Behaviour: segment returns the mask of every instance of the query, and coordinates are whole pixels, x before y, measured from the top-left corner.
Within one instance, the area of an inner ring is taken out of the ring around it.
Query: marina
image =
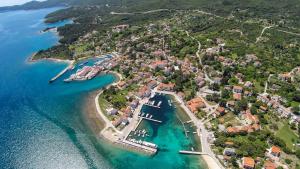
[[[170,152],[170,151],[174,152],[174,156],[179,155],[178,158],[182,158],[178,152],[183,149],[189,149],[195,151],[200,150],[196,144],[193,140],[194,136],[194,130],[192,126],[188,123],[183,122],[177,114],[175,106],[171,104],[172,100],[168,98],[168,96],[156,94],[147,103],[142,106],[142,110],[138,113],[139,120],[137,124],[134,128],[128,135],[125,139],[127,145],[135,146],[139,149],[148,152],[156,147],[155,157],[161,155],[165,153],[165,151]],[[177,137],[180,137],[181,142],[177,142],[176,143],[177,139],[172,139],[172,143],[170,145],[166,145],[164,139],[166,137],[170,137],[165,131],[171,130],[176,133]],[[144,141],[156,145],[155,147],[143,144],[140,144]],[[178,126],[175,132],[173,126]],[[147,149],[143,149],[146,145]],[[191,121],[189,120],[183,120],[186,121]],[[175,120],[177,122],[174,124]]]
[[[77,70],[75,74],[73,74],[68,78],[63,81],[65,82],[78,81],[89,80],[93,78],[100,73],[103,69],[103,67],[99,66],[85,66],[81,69]]]
[[[150,101],[146,103],[145,104],[145,105],[156,108],[160,108],[160,106],[162,102],[160,100],[157,105],[155,105],[155,101]]]
[[[49,80],[49,83],[52,83],[64,75],[70,77],[65,78],[63,81],[68,83],[74,81],[81,81],[90,80],[94,78],[102,72],[106,72],[105,69],[109,69],[112,65],[109,62],[111,58],[118,57],[118,55],[116,54],[106,54],[108,55],[104,55],[87,58],[75,64],[74,61],[68,66],[56,75],[56,76]]]

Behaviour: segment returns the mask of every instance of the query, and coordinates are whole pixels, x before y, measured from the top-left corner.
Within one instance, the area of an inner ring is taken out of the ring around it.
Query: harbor
[[[178,116],[176,112],[177,111],[173,102],[168,96],[162,95],[157,95],[153,94],[150,98],[147,103],[143,105],[141,110],[138,115],[139,120],[136,125],[132,130],[126,137],[126,142],[134,140],[138,141],[140,143],[144,141],[153,144],[157,150],[156,154],[164,153],[166,150],[170,151],[174,151],[174,153],[178,153],[181,149],[185,149],[193,151],[199,151],[199,146],[197,142],[193,141],[195,134],[197,137],[197,133],[195,133],[195,128],[193,128],[192,123],[185,123],[190,121],[190,119],[186,119]],[[179,127],[175,130],[180,136],[181,140],[185,143],[184,146],[180,143],[173,143],[177,146],[174,147],[170,145],[170,147],[166,145],[166,143],[162,140],[168,135],[164,132],[170,130],[166,128],[168,128],[174,125]],[[140,147],[141,149],[144,147]],[[181,147],[179,148],[175,147]]]
[[[110,69],[113,65],[110,61],[112,59],[119,56],[115,53],[112,54],[108,54],[99,56],[89,57],[76,62],[75,64],[75,61],[71,61],[71,63],[64,69],[52,78],[49,80],[49,84],[54,82],[60,78],[62,78],[64,82],[68,83],[74,81],[81,81],[90,80],[94,78],[98,75],[102,73],[106,73],[106,71]]]

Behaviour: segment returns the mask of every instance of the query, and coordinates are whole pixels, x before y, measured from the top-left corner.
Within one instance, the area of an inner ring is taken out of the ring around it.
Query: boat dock
[[[162,104],[161,100],[157,105],[155,105],[155,101],[150,101],[144,104],[145,105],[156,108],[160,108],[161,102]]]
[[[141,117],[144,119],[155,122],[162,123],[162,121],[150,118],[145,117]]]
[[[182,154],[195,155],[207,155],[207,153],[200,152],[196,151],[190,151],[184,150],[180,150],[179,153]]]
[[[149,142],[144,143],[145,145],[137,143],[137,141],[135,142],[127,140],[122,140],[122,143],[133,147],[141,149],[154,154],[157,152],[157,148],[153,146],[152,145],[155,145],[156,147],[156,145],[152,143],[147,143]],[[151,144],[151,146],[149,145]]]
[[[56,80],[65,73],[69,70],[72,69],[73,65],[72,64],[70,65],[63,70],[49,81],[49,83],[51,83],[55,81]]]
[[[191,123],[193,121],[191,120],[189,121],[183,122],[186,123]]]

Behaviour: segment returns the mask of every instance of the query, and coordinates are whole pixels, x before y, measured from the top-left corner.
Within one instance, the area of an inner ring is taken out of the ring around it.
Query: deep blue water
[[[108,145],[101,140],[96,139],[84,121],[83,102],[90,92],[112,83],[116,79],[111,75],[101,76],[89,81],[73,83],[63,83],[61,80],[69,75],[67,74],[52,84],[47,83],[50,79],[67,66],[65,63],[55,63],[47,61],[42,61],[34,63],[28,63],[27,60],[31,54],[39,50],[48,48],[56,44],[58,40],[57,36],[51,32],[40,34],[39,32],[45,28],[54,25],[47,25],[43,23],[43,18],[49,13],[58,9],[48,9],[29,11],[17,11],[4,13],[0,13],[0,110],[0,168],[9,169],[38,169],[42,168],[57,169],[75,169],[96,168],[103,169],[107,168],[128,169],[142,168],[165,169],[200,168],[201,166],[196,158],[179,156],[175,151],[182,146],[189,146],[190,143],[176,138],[184,136],[180,127],[171,128],[179,121],[174,121],[174,115],[160,116],[169,121],[162,127],[157,127],[156,130],[158,136],[166,132],[170,137],[161,138],[153,137],[155,143],[163,144],[159,142],[175,142],[174,146],[168,147],[167,145],[165,152],[159,153],[157,156],[151,157],[118,149]],[[58,26],[68,23],[68,21],[55,24]]]
[[[28,63],[27,60],[32,53],[40,49],[45,49],[57,43],[58,37],[51,33],[39,34],[40,31],[49,26],[43,23],[44,15],[56,9],[44,9],[46,10],[6,12],[0,14],[0,80],[0,162],[1,168],[73,168],[106,168],[110,166],[97,151],[89,136],[81,116],[81,103],[88,92],[104,86],[114,81],[114,77],[109,75],[100,77],[93,80],[81,83],[74,83],[66,84],[60,81],[50,84],[47,82],[56,74],[65,68],[66,64],[43,61],[35,63]],[[64,23],[57,23],[60,25]]]

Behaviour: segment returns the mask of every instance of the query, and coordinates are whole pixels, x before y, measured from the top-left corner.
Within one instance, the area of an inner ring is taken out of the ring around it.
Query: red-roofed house
[[[151,63],[149,67],[152,69],[154,69],[158,68],[162,69],[167,66],[167,61],[165,60],[162,61],[158,60],[159,61],[155,61]]]
[[[270,154],[271,154],[276,157],[279,157],[281,153],[281,149],[280,148],[276,146],[272,146],[270,150]]]
[[[170,83],[166,84],[165,83],[161,83],[160,85],[159,83],[158,90],[165,91],[173,91],[173,90],[175,86],[175,84],[174,83]]]
[[[243,87],[239,86],[234,86],[233,89],[233,93],[242,93],[243,91]]]
[[[241,93],[234,93],[233,96],[234,100],[238,100],[237,101],[242,99],[242,97]]]
[[[249,157],[243,157],[242,161],[243,167],[245,169],[254,169],[255,165],[255,162],[253,158]]]
[[[187,107],[194,113],[195,113],[201,108],[205,108],[206,106],[202,99],[200,98],[195,98],[187,102]]]
[[[268,160],[266,162],[265,160],[264,167],[263,169],[276,169],[277,168],[275,163],[272,162]]]
[[[220,106],[219,106],[214,113],[215,118],[216,117],[223,116],[225,113],[225,108]]]

